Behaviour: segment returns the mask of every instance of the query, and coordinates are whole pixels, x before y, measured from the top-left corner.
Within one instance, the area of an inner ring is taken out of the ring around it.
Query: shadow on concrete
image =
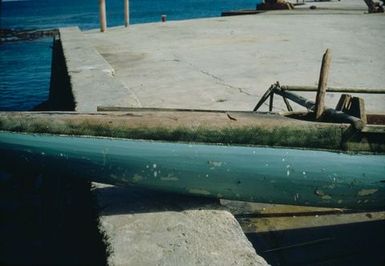
[[[109,185],[96,184],[93,191],[98,197],[99,206],[101,214],[106,216],[111,215],[137,213],[161,212],[168,211],[178,211],[204,209],[223,209],[220,204],[218,199],[200,197],[183,195],[172,193],[161,192],[154,190],[131,187],[107,186]]]
[[[278,231],[259,233],[251,233],[245,234],[252,243],[258,254],[265,258],[266,261],[272,265],[336,265],[340,266],[363,265],[371,265],[375,266],[385,265],[385,221],[373,221],[369,222],[365,222],[331,226]]]

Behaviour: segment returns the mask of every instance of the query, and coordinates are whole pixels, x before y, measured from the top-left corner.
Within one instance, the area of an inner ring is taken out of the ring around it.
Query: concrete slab
[[[251,244],[243,233],[241,227],[232,214],[224,210],[216,200],[190,197],[137,189],[110,186],[94,183],[96,195],[102,210],[100,218],[102,230],[106,232],[112,253],[108,259],[109,265],[251,265],[267,265],[264,259],[258,256]]]

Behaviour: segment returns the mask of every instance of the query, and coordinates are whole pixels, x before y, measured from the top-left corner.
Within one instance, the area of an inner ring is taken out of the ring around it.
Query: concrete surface
[[[99,204],[103,208],[100,220],[102,228],[107,234],[112,253],[108,259],[109,265],[234,265],[267,265],[264,259],[257,255],[253,247],[246,237],[237,221],[232,214],[224,210],[215,200],[163,193],[132,188],[125,188],[105,185],[94,183],[95,189]]]
[[[114,69],[114,78],[120,81],[136,98],[142,107],[168,107],[241,110],[251,110],[264,91],[277,80],[284,85],[317,85],[322,55],[328,47],[332,52],[332,61],[329,85],[335,87],[346,87],[384,89],[385,53],[381,46],[385,39],[385,22],[383,14],[364,14],[365,6],[362,1],[362,11],[354,12],[340,10],[338,15],[310,10],[270,12],[257,15],[216,18],[135,25],[126,28],[111,28],[105,33],[94,31],[84,32],[84,36],[90,43]],[[363,97],[367,100],[367,109],[371,112],[384,111],[385,96],[371,95]],[[330,93],[327,98],[326,104],[334,107],[340,95]],[[283,109],[283,103],[280,99],[276,101],[277,111]],[[334,4],[350,6],[350,1],[342,1]],[[315,93],[301,93],[310,98],[315,98]],[[103,98],[99,105],[108,105]],[[357,0],[352,0],[353,7],[358,5]]]

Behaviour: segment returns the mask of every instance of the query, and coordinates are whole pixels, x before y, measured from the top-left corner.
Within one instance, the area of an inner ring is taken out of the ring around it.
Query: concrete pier
[[[329,86],[380,89],[384,89],[385,54],[381,46],[385,39],[383,14],[365,14],[366,7],[363,1],[350,1],[328,3],[329,7],[335,4],[339,7],[336,13],[327,9],[313,10],[303,7],[297,10],[268,12],[258,15],[216,18],[135,25],[128,28],[112,28],[103,34],[97,31],[80,32],[75,29],[61,29],[61,36],[76,103],[76,111],[96,111],[96,106],[130,106],[244,110],[251,110],[264,91],[273,83],[278,81],[283,85],[317,85],[322,54],[327,48],[331,48],[332,58],[329,82]],[[378,112],[383,111],[385,96],[361,95],[366,99],[368,112]],[[326,105],[334,107],[340,95],[329,93],[326,100]],[[284,109],[283,101],[275,101],[276,111]],[[310,98],[315,99],[315,93],[301,93]],[[345,9],[339,8],[344,5]]]
[[[278,81],[283,85],[317,86],[322,54],[328,47],[332,52],[332,59],[329,85],[333,87],[345,87],[379,89],[385,89],[385,54],[382,46],[385,41],[385,20],[383,14],[366,14],[367,7],[363,1],[346,0],[340,2],[308,3],[291,11],[273,11],[255,15],[153,23],[112,28],[103,33],[96,30],[81,32],[76,28],[60,29],[60,40],[76,111],[83,112],[96,112],[98,106],[187,108],[225,110],[252,110],[259,99],[272,83]],[[128,199],[123,198],[129,192],[97,185],[97,193],[100,203],[104,208],[101,219],[103,230],[107,233],[113,254],[109,259],[111,265],[129,264],[144,265],[266,265],[265,261],[258,256],[242,232],[234,217],[216,202],[188,205],[187,201],[181,200],[183,207],[162,201],[164,195],[153,194],[150,203],[142,192],[130,194]],[[365,99],[367,112],[385,112],[385,95],[358,95]],[[334,108],[339,98],[339,93],[329,93],[326,97],[326,105]],[[283,101],[277,98],[274,111],[286,110]],[[315,93],[304,93],[300,95],[315,99]],[[119,211],[114,211],[117,205],[123,205],[127,206]],[[156,208],[150,206],[155,202],[160,202]],[[133,208],[132,197],[137,197]],[[265,111],[269,108],[265,106],[260,110]],[[312,4],[317,9],[309,9]],[[140,205],[143,200],[148,203]]]

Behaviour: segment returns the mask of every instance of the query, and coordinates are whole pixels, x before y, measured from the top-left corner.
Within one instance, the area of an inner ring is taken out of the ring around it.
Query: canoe
[[[77,176],[95,181],[120,185],[131,185],[165,191],[211,197],[260,202],[359,209],[385,209],[385,167],[384,140],[380,125],[373,125],[374,129],[363,130],[351,140],[345,136],[352,127],[348,124],[318,123],[293,119],[277,114],[265,114],[250,112],[238,112],[135,109],[123,112],[104,112],[93,114],[65,113],[0,113],[0,151],[2,155],[0,169],[4,171],[35,171],[50,175],[55,174]]]

